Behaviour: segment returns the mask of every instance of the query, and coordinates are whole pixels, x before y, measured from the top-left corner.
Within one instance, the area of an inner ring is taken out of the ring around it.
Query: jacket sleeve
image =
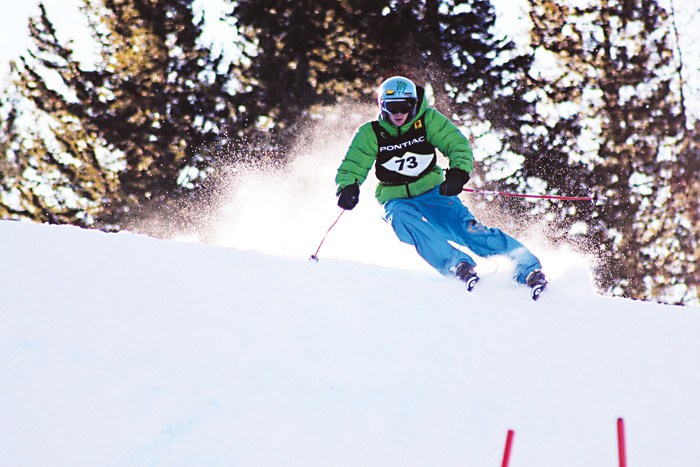
[[[344,158],[339,167],[336,177],[336,194],[340,192],[345,187],[355,183],[362,184],[365,180],[376,159],[378,148],[377,138],[372,128],[371,123],[367,123],[358,128],[348,149]]]
[[[449,159],[451,168],[459,168],[471,175],[473,168],[473,153],[469,141],[453,123],[445,116],[433,108],[429,108],[426,112],[425,120],[426,128],[427,140]]]

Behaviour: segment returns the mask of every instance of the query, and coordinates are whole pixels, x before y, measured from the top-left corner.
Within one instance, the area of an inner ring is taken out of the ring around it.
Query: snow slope
[[[465,293],[461,284],[422,269],[398,269],[322,257],[318,263],[297,257],[154,239],[127,233],[112,234],[61,227],[2,221],[0,227],[0,450],[3,466],[500,466],[507,429],[516,430],[510,466],[617,466],[616,418],[625,417],[629,466],[699,466],[700,320],[698,310],[595,296],[585,260],[559,251],[562,267],[540,302],[531,302],[525,289],[510,282],[507,267],[485,272],[476,293]]]

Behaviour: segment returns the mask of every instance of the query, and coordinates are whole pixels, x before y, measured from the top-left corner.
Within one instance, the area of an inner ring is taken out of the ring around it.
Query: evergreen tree
[[[535,77],[539,82],[538,108],[547,109],[543,121],[550,124],[530,129],[540,156],[527,157],[518,178],[543,180],[551,190],[584,187],[603,196],[603,203],[580,209],[560,208],[560,216],[588,223],[587,238],[599,248],[606,261],[597,276],[601,287],[616,294],[637,298],[664,297],[659,290],[683,280],[683,260],[678,249],[662,247],[673,240],[676,230],[668,228],[684,216],[685,208],[674,203],[680,194],[674,179],[684,178],[678,152],[686,137],[681,109],[667,12],[652,0],[604,0],[584,8],[550,0],[531,0],[533,27],[533,46],[539,59],[557,64]],[[561,166],[577,177],[562,176]],[[688,238],[698,235],[687,231],[684,235]],[[555,164],[546,163],[554,155]]]
[[[10,219],[20,217],[22,213],[16,206],[12,206],[12,202],[10,198],[18,179],[16,167],[13,163],[14,159],[14,153],[20,139],[16,126],[16,112],[12,104],[8,91],[4,91],[0,98],[0,212],[0,219]]]
[[[84,147],[86,142],[77,143],[64,137],[59,128],[51,138],[42,135],[38,124],[42,117],[18,97],[12,86],[6,92],[2,108],[3,118],[3,129],[0,141],[3,157],[0,161],[0,213],[2,219],[26,219],[44,223],[86,225],[86,218],[99,207],[99,203],[108,183],[103,177],[86,164],[78,164],[68,151],[78,145]],[[34,125],[17,123],[20,118],[31,121]],[[87,152],[74,151],[75,155]]]
[[[222,57],[213,57],[207,48],[198,43],[203,25],[195,23],[191,1],[85,0],[83,8],[100,51],[94,65],[87,66],[76,61],[72,48],[60,42],[42,4],[39,16],[30,22],[31,34],[36,44],[36,52],[30,52],[19,68],[18,86],[40,111],[49,117],[53,141],[47,141],[45,157],[61,163],[64,175],[56,187],[84,196],[86,191],[92,191],[90,198],[99,208],[75,222],[106,228],[120,228],[138,219],[144,212],[155,211],[175,221],[182,202],[196,195],[222,155],[209,147],[224,144],[227,135],[243,135],[251,120],[242,103],[229,90],[230,70],[221,68]],[[58,86],[49,84],[49,75],[61,79]],[[38,176],[48,175],[49,168]]]
[[[345,95],[355,97],[365,92],[367,67],[359,63],[355,56],[358,43],[347,28],[348,4],[333,0],[243,0],[234,2],[231,15],[247,45],[242,48],[243,55],[238,76],[252,114],[257,115],[260,127],[270,129],[266,148],[283,156],[298,134],[298,129],[307,122],[317,106],[333,104]]]
[[[258,114],[268,121],[281,151],[294,136],[298,127],[308,120],[311,108],[349,98],[370,102],[374,99],[374,89],[383,79],[396,74],[403,74],[432,89],[436,107],[463,123],[488,122],[506,141],[504,146],[521,145],[518,115],[528,114],[530,104],[522,98],[523,89],[516,81],[527,69],[529,57],[516,56],[512,42],[494,37],[495,11],[488,0],[459,0],[447,2],[439,0],[403,1],[356,0],[352,2],[297,0],[238,0],[232,14],[251,47],[246,50],[250,66],[242,73]]]

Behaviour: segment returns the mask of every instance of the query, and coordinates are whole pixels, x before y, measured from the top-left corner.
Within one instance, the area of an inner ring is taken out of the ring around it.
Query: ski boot
[[[544,274],[539,270],[535,270],[528,275],[526,279],[526,283],[531,289],[531,297],[533,300],[537,300],[542,292],[546,287],[548,283],[546,279]]]
[[[455,273],[456,277],[465,283],[468,291],[471,291],[479,280],[479,278],[474,269],[469,263],[463,262],[456,267]]]

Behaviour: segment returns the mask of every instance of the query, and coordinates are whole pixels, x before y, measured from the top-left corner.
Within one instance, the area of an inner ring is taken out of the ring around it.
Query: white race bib
[[[430,165],[434,157],[434,154],[418,154],[410,152],[407,152],[403,155],[394,157],[381,165],[386,169],[407,176],[418,176]]]

